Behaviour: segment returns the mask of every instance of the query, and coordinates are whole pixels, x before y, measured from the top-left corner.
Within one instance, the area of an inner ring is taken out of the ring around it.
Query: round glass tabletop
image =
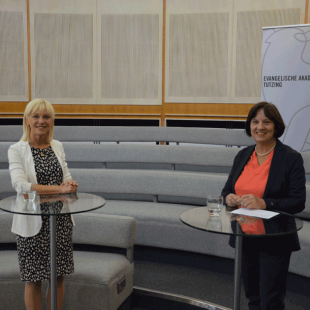
[[[31,215],[59,215],[72,214],[86,212],[94,210],[99,208],[105,205],[105,201],[102,197],[90,194],[76,192],[78,193],[67,194],[45,195],[37,195],[34,202],[27,202],[23,195],[17,195],[6,198],[0,201],[0,209],[4,211],[16,214]]]
[[[219,215],[220,216],[210,216],[209,212],[207,207],[200,207],[185,211],[181,214],[180,218],[182,222],[194,228],[214,233],[230,235],[238,235],[251,237],[284,235],[293,233],[299,230],[303,227],[303,221],[291,215],[285,213],[281,213],[269,219],[262,219],[248,216],[231,214],[231,211],[236,210],[231,208],[226,208],[225,205]],[[241,233],[236,232],[241,230]],[[237,225],[239,226],[237,230]]]

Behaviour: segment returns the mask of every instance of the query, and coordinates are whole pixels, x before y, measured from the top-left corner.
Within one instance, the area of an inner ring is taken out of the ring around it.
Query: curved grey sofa
[[[223,187],[227,178],[228,172],[208,172],[208,169],[229,168],[238,149],[233,148],[203,147],[197,146],[193,148],[186,146],[149,146],[117,145],[107,146],[95,144],[90,146],[75,144],[64,144],[69,166],[86,164],[85,168],[70,168],[73,178],[79,181],[79,191],[100,194],[108,200],[105,207],[94,212],[105,214],[110,214],[135,217],[137,224],[137,234],[135,244],[140,245],[195,252],[223,257],[234,258],[234,252],[228,245],[228,237],[214,234],[208,234],[188,227],[180,222],[179,217],[182,212],[194,207],[206,205],[206,198],[209,193],[219,193]],[[310,253],[309,248],[309,223],[305,222],[304,227],[300,233],[303,250],[294,254],[292,259],[291,270],[299,274],[309,276],[308,268],[304,268]],[[8,180],[9,175],[7,170],[0,171],[0,180],[4,182],[2,187],[4,192],[10,191],[9,182],[2,180]],[[152,164],[166,164],[166,168],[156,169],[152,168]],[[308,158],[308,154],[304,154],[306,171],[309,171]],[[91,163],[96,166],[100,163],[102,168],[90,168]],[[304,214],[309,214],[309,202],[307,202],[307,208]],[[185,166],[187,171],[179,169]],[[310,189],[307,185],[307,195]]]
[[[182,212],[192,208],[206,205],[206,198],[209,193],[220,193],[225,183],[235,156],[239,149],[234,147],[224,147],[224,145],[243,145],[252,144],[241,130],[210,130],[200,129],[201,133],[189,130],[186,137],[186,129],[178,136],[179,129],[173,129],[170,133],[175,135],[167,139],[159,135],[160,130],[150,130],[146,138],[135,128],[107,128],[90,131],[93,135],[98,132],[107,134],[102,139],[100,135],[95,137],[99,141],[109,141],[109,135],[117,135],[117,130],[124,135],[117,136],[121,144],[98,144],[71,142],[79,137],[83,141],[93,141],[94,136],[89,135],[88,140],[82,126],[81,132],[77,127],[76,137],[70,139],[64,133],[63,144],[65,149],[66,157],[72,176],[79,182],[79,191],[99,194],[108,201],[104,208],[94,211],[98,216],[107,215],[134,217],[136,221],[136,245],[155,247],[193,252],[229,258],[234,258],[234,250],[228,246],[228,237],[223,235],[211,234],[191,228],[181,223],[179,217]],[[310,278],[310,272],[307,266],[310,256],[310,222],[304,221],[304,227],[299,233],[302,250],[293,254],[290,267],[290,271]],[[129,145],[121,143],[129,140],[142,142],[141,140],[164,142],[180,142],[181,145]],[[7,166],[0,170],[0,186],[3,185],[3,192],[13,191],[8,182],[9,176]],[[298,215],[304,219],[310,219],[310,187],[307,181],[307,198],[306,210]],[[310,174],[310,153],[303,154],[306,174]],[[10,142],[0,142],[0,159],[5,156]],[[85,218],[85,222],[91,230],[92,218]],[[205,145],[182,145],[187,142]],[[172,128],[166,128],[162,132],[167,134]],[[233,135],[239,136],[233,141]],[[197,133],[197,137],[190,136]],[[209,146],[213,144],[222,146]],[[239,141],[243,138],[245,142]]]

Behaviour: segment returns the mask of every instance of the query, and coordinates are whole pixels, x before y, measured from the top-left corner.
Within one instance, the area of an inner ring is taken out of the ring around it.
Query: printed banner
[[[286,125],[286,129],[280,140],[298,151],[310,151],[310,25],[298,25],[294,26],[274,27],[263,28],[262,63],[261,100],[270,102],[276,105],[280,112]]]

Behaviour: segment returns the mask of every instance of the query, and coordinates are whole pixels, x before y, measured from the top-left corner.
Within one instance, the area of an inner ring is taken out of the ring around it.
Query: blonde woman
[[[53,139],[55,113],[53,107],[47,100],[35,99],[26,106],[23,121],[23,135],[20,141],[10,147],[8,152],[10,173],[12,185],[18,194],[26,190],[36,190],[38,195],[49,194],[72,193],[77,191],[78,184],[71,177],[65,159],[64,151],[61,143]],[[42,302],[41,281],[50,280],[49,216],[34,216],[14,215],[12,227],[12,232],[17,235],[17,247],[21,276],[21,280],[26,282],[25,291],[25,301],[26,309],[42,310]],[[70,215],[57,217],[57,309],[61,309],[64,295],[64,282],[63,277],[74,272],[72,235],[73,223]],[[50,288],[47,293],[48,308],[50,306]],[[41,203],[41,209],[48,208],[47,204]]]

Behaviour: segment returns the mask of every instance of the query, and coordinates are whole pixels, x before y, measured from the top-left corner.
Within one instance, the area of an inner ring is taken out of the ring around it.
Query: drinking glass
[[[208,195],[207,198],[207,207],[209,212],[209,216],[212,217],[218,217],[223,207],[223,196],[218,196]]]
[[[24,201],[30,203],[34,203],[35,201],[36,195],[36,191],[31,191],[32,190],[28,191],[23,191],[23,194],[22,192],[24,199]]]

